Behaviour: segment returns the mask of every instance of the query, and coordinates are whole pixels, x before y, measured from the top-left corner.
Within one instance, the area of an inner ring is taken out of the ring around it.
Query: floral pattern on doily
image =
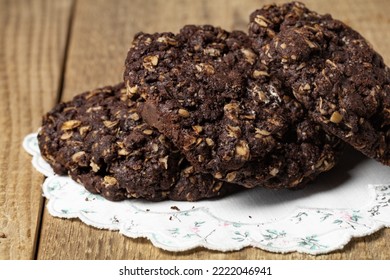
[[[146,211],[134,205],[131,200],[116,202],[108,201],[100,196],[92,194],[68,177],[55,175],[49,165],[44,161],[40,155],[36,134],[31,134],[26,136],[23,143],[25,150],[33,156],[32,162],[35,168],[47,177],[43,185],[43,194],[48,200],[47,207],[50,214],[56,217],[67,218],[78,218],[86,224],[99,228],[117,230],[122,234],[131,238],[146,237],[157,247],[171,251],[182,251],[200,247],[221,251],[234,251],[250,246],[273,252],[291,252],[295,251],[313,254],[321,254],[340,249],[354,237],[364,236],[373,233],[381,228],[390,226],[390,185],[368,185],[372,195],[371,201],[359,209],[334,209],[298,208],[291,211],[291,215],[282,219],[261,223],[244,223],[222,219],[213,213],[206,207],[195,207],[189,210],[182,211],[178,209],[165,212]]]

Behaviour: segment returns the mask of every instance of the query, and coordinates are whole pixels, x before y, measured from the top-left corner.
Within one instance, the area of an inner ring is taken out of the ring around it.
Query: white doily
[[[340,249],[353,238],[369,235],[383,227],[390,227],[390,168],[350,150],[343,157],[340,163],[331,171],[322,175],[304,189],[296,191],[283,190],[275,191],[257,188],[219,199],[196,202],[178,202],[174,201],[152,202],[141,200],[130,200],[119,202],[108,201],[100,196],[92,194],[68,177],[55,175],[52,169],[41,157],[37,142],[37,133],[25,136],[23,146],[27,152],[33,156],[32,163],[36,169],[47,177],[43,185],[43,195],[48,199],[47,208],[51,215],[63,218],[78,218],[86,224],[99,228],[115,230],[128,237],[147,237],[155,246],[171,251],[182,251],[201,246],[212,250],[225,251],[238,250],[248,246],[257,247],[267,251],[284,253],[296,251],[312,254],[321,254]]]

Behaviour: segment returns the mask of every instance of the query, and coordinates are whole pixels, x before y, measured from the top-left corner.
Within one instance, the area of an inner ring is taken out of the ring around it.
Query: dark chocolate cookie
[[[74,179],[85,186],[91,193],[98,193],[110,200],[122,200],[126,198],[143,198],[154,201],[166,199],[191,201],[218,196],[238,190],[241,187],[215,180],[211,175],[197,173],[169,140],[155,129],[143,122],[140,116],[136,111],[137,103],[129,98],[123,83],[112,87],[105,87],[78,95],[70,102],[57,104],[43,119],[43,124],[38,136],[39,144],[42,155],[51,165],[57,174],[63,175],[68,174]]]
[[[307,120],[305,109],[285,92],[279,81],[270,77],[266,67],[259,62],[258,56],[252,47],[252,42],[246,34],[238,31],[228,32],[212,26],[185,26],[179,34],[165,33],[147,34],[141,33],[137,34],[127,56],[124,77],[130,97],[146,100],[140,111],[144,120],[172,140],[195,168],[200,171],[213,174],[215,178],[249,187],[261,186],[273,188],[287,188],[300,186],[320,173],[330,169],[336,162],[338,140],[326,134],[316,125]]]
[[[335,135],[370,157],[390,166],[390,70],[384,63],[382,58],[361,35],[350,27],[328,15],[321,15],[308,9],[302,3],[294,2],[281,5],[270,5],[254,12],[250,17],[249,33],[254,42],[254,46],[259,51],[263,65],[269,68],[269,73],[282,80],[285,87],[291,88],[295,98],[305,106],[314,121],[320,123],[326,131]]]

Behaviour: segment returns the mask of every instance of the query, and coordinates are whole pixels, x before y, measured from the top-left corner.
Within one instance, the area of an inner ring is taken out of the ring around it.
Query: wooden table
[[[368,237],[356,239],[340,251],[315,257],[297,253],[281,255],[265,252],[259,249],[249,248],[237,252],[222,253],[201,249],[197,249],[182,253],[167,252],[152,246],[148,239],[128,239],[115,232],[100,230],[87,226],[78,220],[64,220],[51,217],[45,208],[46,201],[41,194],[41,185],[44,179],[30,164],[30,157],[22,150],[21,141],[26,134],[36,131],[40,124],[42,115],[61,100],[68,100],[80,92],[121,81],[125,56],[134,34],[141,30],[147,32],[170,31],[176,32],[185,24],[213,24],[228,29],[246,29],[250,12],[268,2],[256,0],[228,1],[219,0],[207,1],[187,0],[183,1],[163,0],[159,1],[139,0],[119,0],[115,1],[93,0],[50,0],[14,1],[0,0],[0,195],[0,259],[390,259],[390,251],[384,248],[390,239],[390,229],[382,230]],[[309,7],[322,13],[331,13],[334,17],[342,20],[361,32],[383,56],[386,62],[390,65],[390,2],[386,0],[367,1],[363,0],[338,0],[316,1],[305,1]]]

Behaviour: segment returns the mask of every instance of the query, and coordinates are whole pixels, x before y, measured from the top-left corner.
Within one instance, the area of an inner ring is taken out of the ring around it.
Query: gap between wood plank
[[[61,65],[61,72],[58,83],[58,88],[57,88],[55,104],[54,105],[58,104],[61,100],[63,93],[65,77],[66,69],[69,50],[70,41],[73,29],[74,16],[76,11],[77,0],[73,0],[71,6],[66,37],[63,57]],[[38,256],[40,241],[42,226],[44,210],[45,208],[46,198],[42,196],[40,200],[39,207],[39,211],[37,219],[37,223],[36,234],[34,240],[34,244],[32,254],[32,259],[37,261]]]

